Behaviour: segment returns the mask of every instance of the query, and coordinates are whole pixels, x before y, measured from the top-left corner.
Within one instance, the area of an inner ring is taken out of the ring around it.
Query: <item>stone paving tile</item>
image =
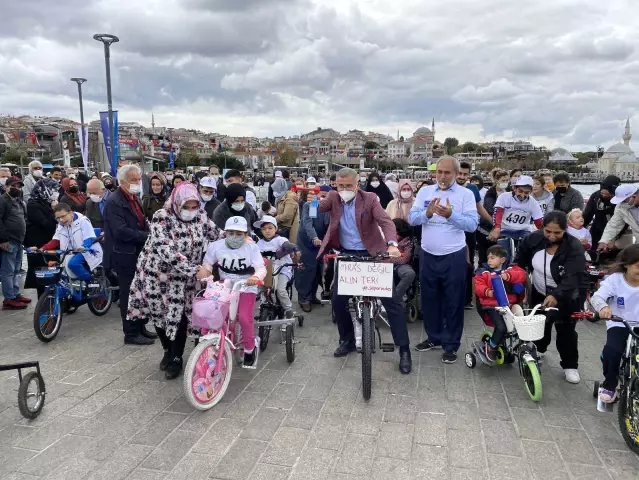
[[[22,312],[0,312],[4,335],[0,339],[0,362],[39,359],[48,388],[47,402],[41,415],[31,422],[21,417],[16,407],[16,373],[0,372],[0,477],[17,480],[62,479],[194,480],[201,479],[303,480],[410,479],[483,480],[490,479],[639,479],[639,457],[628,450],[618,431],[615,415],[597,413],[591,394],[592,381],[601,377],[599,357],[606,329],[598,325],[579,325],[582,384],[570,385],[564,381],[557,354],[550,348],[543,374],[544,397],[538,405],[529,400],[516,367],[467,369],[462,360],[451,366],[440,363],[441,352],[413,353],[414,372],[406,377],[397,373],[397,354],[375,353],[373,364],[373,396],[367,403],[361,396],[361,360],[357,354],[337,359],[331,356],[338,339],[327,307],[307,315],[304,328],[297,328],[297,360],[289,365],[279,344],[271,342],[256,371],[235,369],[225,398],[215,407],[207,412],[194,411],[183,395],[182,378],[168,383],[158,369],[161,352],[158,344],[150,347],[123,346],[116,308],[97,322],[84,308],[65,319],[59,337],[47,345],[34,338],[30,325],[32,309]],[[481,324],[475,313],[468,312],[462,350],[480,334]],[[423,336],[423,326],[419,323],[408,325],[413,345]],[[189,341],[184,360],[193,347]]]

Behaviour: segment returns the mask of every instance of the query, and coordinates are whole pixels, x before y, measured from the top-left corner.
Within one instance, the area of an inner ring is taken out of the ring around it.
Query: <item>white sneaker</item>
[[[580,377],[579,373],[577,369],[564,369],[565,377],[566,381],[573,384],[576,384],[580,382]]]

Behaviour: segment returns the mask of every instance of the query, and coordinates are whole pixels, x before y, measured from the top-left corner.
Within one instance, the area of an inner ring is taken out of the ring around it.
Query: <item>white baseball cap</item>
[[[210,188],[217,189],[217,184],[214,178],[209,176],[204,176],[206,177],[201,178],[199,182],[199,186]]]
[[[226,221],[224,230],[247,232],[248,230],[247,222],[245,218],[240,216],[233,216]]]
[[[637,186],[630,184],[622,184],[616,187],[615,196],[611,199],[611,203],[615,205],[619,204],[623,202],[630,197],[634,195],[638,190]]]
[[[311,176],[309,177],[308,177],[306,181],[308,183],[306,184],[313,183],[311,184],[316,184],[317,182],[315,178],[316,177]]]
[[[521,175],[517,180],[515,184],[515,186],[527,186],[532,188],[533,186],[533,179],[529,176],[525,175]]]
[[[278,177],[282,177],[282,172],[280,171],[276,171],[275,173],[275,177],[278,178]]]
[[[264,224],[269,223],[274,225],[276,229],[278,228],[277,221],[275,217],[268,215],[264,215],[261,220],[254,222],[253,226],[256,228],[260,228]]]

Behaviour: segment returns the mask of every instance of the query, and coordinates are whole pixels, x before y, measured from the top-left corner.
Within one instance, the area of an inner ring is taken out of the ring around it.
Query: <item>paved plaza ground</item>
[[[0,312],[0,363],[39,359],[47,386],[47,402],[40,417],[30,422],[21,417],[17,407],[17,380],[11,372],[0,375],[0,478],[19,480],[36,479],[206,479],[394,479],[519,479],[639,479],[639,458],[627,449],[616,427],[616,415],[598,413],[591,394],[593,381],[601,376],[599,358],[606,326],[586,323],[579,326],[581,385],[566,384],[554,350],[549,353],[543,373],[544,400],[537,405],[528,398],[516,368],[509,367],[468,369],[461,358],[455,365],[442,365],[439,352],[413,353],[414,371],[408,376],[398,373],[397,354],[374,354],[372,399],[366,403],[361,396],[360,357],[355,353],[344,359],[332,358],[338,339],[326,305],[307,315],[304,327],[296,330],[298,342],[296,363],[288,365],[283,348],[272,340],[255,371],[236,369],[223,402],[206,413],[193,411],[182,395],[182,378],[168,382],[157,368],[162,352],[159,344],[149,347],[124,346],[117,306],[104,318],[93,317],[85,306],[64,320],[59,337],[47,345],[36,339],[32,327],[32,312]],[[477,314],[466,311],[465,345],[474,340],[482,328]],[[409,327],[413,345],[422,335],[421,323]]]

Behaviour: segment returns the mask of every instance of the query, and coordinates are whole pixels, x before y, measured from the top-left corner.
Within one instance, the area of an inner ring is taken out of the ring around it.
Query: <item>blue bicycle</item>
[[[37,251],[27,250],[28,255],[55,255],[59,260],[48,262],[48,267],[40,267],[35,269],[35,275],[37,283],[46,288],[36,304],[33,318],[34,330],[39,340],[46,343],[52,341],[58,334],[61,326],[63,313],[69,314],[75,312],[81,305],[86,304],[91,312],[97,316],[103,316],[108,312],[113,302],[113,293],[119,287],[113,287],[105,269],[100,265],[93,270],[90,282],[85,282],[78,279],[71,279],[66,271],[65,260],[69,254],[81,253],[76,250],[69,250]]]

